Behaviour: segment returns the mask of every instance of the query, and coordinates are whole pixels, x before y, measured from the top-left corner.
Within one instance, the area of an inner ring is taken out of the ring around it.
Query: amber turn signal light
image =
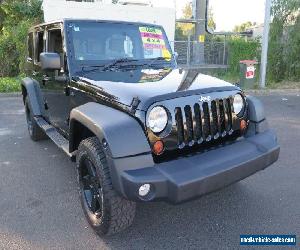
[[[244,120],[242,120],[240,124],[240,129],[243,133],[247,128],[247,122]]]
[[[161,155],[163,153],[164,149],[164,143],[161,141],[157,141],[153,146],[153,153],[156,155]]]

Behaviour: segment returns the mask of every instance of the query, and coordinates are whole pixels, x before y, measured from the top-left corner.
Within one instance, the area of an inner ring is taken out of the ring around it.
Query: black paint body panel
[[[188,105],[203,104],[201,99],[221,100],[228,99],[232,100],[235,94],[239,93],[245,97],[241,89],[222,80],[193,71],[179,70],[174,59],[161,65],[151,66],[147,65],[103,71],[99,70],[85,71],[75,62],[70,43],[69,24],[76,22],[106,22],[94,20],[64,20],[60,22],[40,25],[30,29],[34,33],[51,29],[61,29],[62,37],[64,42],[62,58],[64,65],[60,71],[50,72],[41,69],[40,63],[35,60],[28,60],[26,64],[28,78],[24,79],[22,83],[23,97],[28,96],[34,116],[43,118],[68,140],[70,153],[76,152],[80,140],[84,138],[79,128],[85,127],[88,131],[87,135],[97,136],[106,154],[114,189],[122,196],[130,200],[137,201],[165,200],[176,203],[191,199],[223,187],[247,177],[252,174],[267,167],[277,160],[279,155],[279,148],[275,134],[268,129],[262,105],[257,99],[251,97],[245,98],[245,110],[239,117],[231,109],[232,131],[239,131],[240,121],[244,120],[249,123],[246,133],[231,137],[229,133],[222,143],[208,147],[204,143],[204,150],[190,151],[189,144],[185,144],[187,153],[182,155],[178,153],[178,140],[174,115],[174,110],[179,107],[183,109]],[[155,135],[148,129],[147,118],[150,109],[157,105],[164,106],[170,113],[170,132],[166,135]],[[160,139],[166,144],[165,152],[173,154],[173,159],[157,161],[151,151],[154,142]],[[141,199],[138,195],[138,187],[145,183],[150,183],[153,189],[148,197]],[[182,125],[187,128],[186,122]]]

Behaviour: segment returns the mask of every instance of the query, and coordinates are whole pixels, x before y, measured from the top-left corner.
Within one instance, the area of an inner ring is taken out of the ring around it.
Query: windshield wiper
[[[103,64],[105,65],[94,65],[82,66],[82,71],[85,72],[91,72],[97,70],[101,68],[103,68],[107,65]],[[87,69],[89,70],[86,70]]]
[[[121,59],[116,59],[112,61],[112,62],[108,64],[96,65],[83,66],[82,69],[82,70],[84,73],[88,73],[93,72],[99,70],[103,71],[107,71],[113,68],[119,64],[126,63],[135,62],[139,60],[127,58],[119,58]],[[87,68],[91,70],[86,70]]]
[[[119,58],[121,59],[116,59],[109,64],[104,67],[103,70],[104,71],[110,70],[112,68],[118,65],[118,64],[127,63],[133,62],[137,62],[139,60],[128,58]]]

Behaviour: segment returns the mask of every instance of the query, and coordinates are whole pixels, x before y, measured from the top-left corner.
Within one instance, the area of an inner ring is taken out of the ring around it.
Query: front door
[[[46,39],[47,39],[47,47],[46,51],[49,52],[58,53],[61,57],[62,66],[61,70],[49,71],[44,71],[42,78],[42,88],[44,93],[44,97],[46,101],[46,106],[48,117],[49,122],[54,126],[60,130],[65,134],[68,135],[69,125],[70,103],[70,97],[66,95],[66,88],[68,85],[66,78],[67,73],[65,69],[64,60],[63,40],[62,37],[61,29],[50,29],[47,33]]]

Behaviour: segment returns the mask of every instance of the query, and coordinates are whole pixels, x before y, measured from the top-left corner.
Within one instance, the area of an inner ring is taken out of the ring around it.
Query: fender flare
[[[266,119],[265,114],[264,107],[262,103],[258,98],[251,96],[247,96],[248,110],[249,110],[248,115],[250,121],[253,122],[257,123],[261,122]]]
[[[122,158],[146,154],[151,154],[151,150],[146,136],[141,125],[140,125],[136,119],[125,113],[115,109],[96,103],[91,102],[78,107],[72,110],[70,116],[70,152],[74,152],[76,149],[76,123],[79,123],[89,129],[92,133],[96,135],[101,143],[108,145],[104,148],[108,149],[109,156],[113,159]]]
[[[70,120],[70,134],[69,138],[70,152],[74,152],[77,148],[79,143],[77,126],[87,128],[92,134],[96,135],[99,140],[106,155],[107,163],[108,161],[113,186],[118,193],[126,198],[126,195],[121,184],[122,174],[124,170],[142,168],[155,165],[154,163],[149,143],[142,127],[137,120],[126,113],[98,103],[91,102],[76,108],[71,111]]]
[[[21,82],[22,91],[24,102],[27,95],[29,99],[29,104],[32,112],[34,116],[43,116],[45,113],[45,107],[44,107],[42,94],[39,83],[36,81],[32,79],[27,77],[27,78],[22,79]]]
[[[246,134],[246,137],[250,137],[263,132],[269,129],[267,120],[266,119],[264,106],[262,102],[257,98],[252,96],[247,96],[248,110],[248,115],[249,123],[248,130]]]

